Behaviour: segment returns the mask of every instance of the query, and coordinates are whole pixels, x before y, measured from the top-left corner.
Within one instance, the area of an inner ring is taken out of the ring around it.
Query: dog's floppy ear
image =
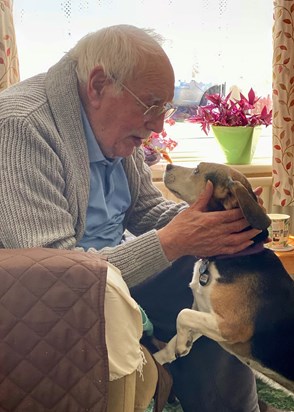
[[[238,181],[232,181],[230,184],[230,189],[232,193],[236,198],[243,213],[246,219],[252,227],[258,229],[263,230],[267,229],[270,225],[271,221],[263,209],[258,203],[250,194],[247,189],[243,185],[243,184]]]

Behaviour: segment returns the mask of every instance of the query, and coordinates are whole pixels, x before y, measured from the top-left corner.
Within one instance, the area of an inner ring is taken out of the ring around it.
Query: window
[[[227,93],[236,86],[245,94],[252,86],[258,96],[271,97],[272,51],[272,22],[273,4],[267,0],[188,0],[184,2],[177,0],[14,0],[14,16],[20,63],[21,80],[46,70],[53,64],[84,35],[101,27],[114,24],[126,23],[154,29],[166,38],[164,47],[174,67],[176,76],[175,93],[175,101],[184,111],[192,105],[199,104],[206,90],[212,87]],[[174,153],[182,158],[188,155],[195,149],[201,154],[207,150],[211,153],[213,139],[205,137],[198,126],[179,122],[168,131],[179,143]],[[267,127],[261,140],[261,157],[271,157],[271,129]]]

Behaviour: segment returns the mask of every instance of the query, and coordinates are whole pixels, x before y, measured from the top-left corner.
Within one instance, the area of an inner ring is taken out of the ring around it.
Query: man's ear
[[[103,68],[100,66],[96,66],[90,73],[88,80],[87,89],[88,98],[90,103],[97,109],[100,105],[101,97],[104,86],[105,86],[108,79],[104,72]]]

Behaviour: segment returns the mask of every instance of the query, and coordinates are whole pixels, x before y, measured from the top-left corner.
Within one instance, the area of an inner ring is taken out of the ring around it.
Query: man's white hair
[[[69,52],[70,57],[76,62],[78,79],[82,83],[86,83],[90,72],[95,66],[100,65],[103,69],[106,76],[122,83],[132,78],[138,70],[143,70],[149,60],[157,56],[167,57],[161,46],[163,39],[161,36],[150,29],[142,29],[129,25],[115,25],[98,30],[83,37]]]

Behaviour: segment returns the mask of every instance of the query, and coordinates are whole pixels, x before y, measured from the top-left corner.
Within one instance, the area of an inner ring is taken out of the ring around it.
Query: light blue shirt
[[[129,208],[131,201],[131,197],[127,179],[122,164],[122,158],[118,158],[111,160],[107,159],[102,153],[94,135],[84,110],[85,109],[81,108],[82,119],[87,142],[90,165],[90,187],[89,200],[86,218],[86,226],[84,235],[78,245],[86,249],[93,247],[98,250],[106,246],[113,246],[117,245],[121,242],[123,234],[123,227],[122,223],[127,209]]]

